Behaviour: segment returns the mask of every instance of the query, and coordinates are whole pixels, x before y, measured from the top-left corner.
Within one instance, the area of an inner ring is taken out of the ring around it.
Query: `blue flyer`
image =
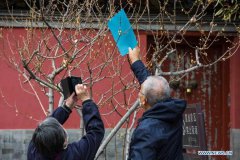
[[[128,49],[129,47],[133,49],[134,48],[137,46],[137,41],[131,25],[127,16],[124,10],[122,8],[118,13],[113,16],[108,22],[108,26],[116,43],[120,53],[123,56],[127,54],[128,54]]]

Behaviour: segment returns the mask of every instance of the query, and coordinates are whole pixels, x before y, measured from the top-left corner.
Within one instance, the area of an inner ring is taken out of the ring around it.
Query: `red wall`
[[[0,129],[28,129],[35,128],[38,122],[44,119],[45,117],[38,100],[34,94],[26,92],[23,88],[25,88],[32,91],[28,84],[21,84],[19,78],[19,74],[14,68],[8,61],[10,57],[17,57],[17,45],[23,46],[22,37],[26,36],[26,30],[23,28],[16,28],[13,30],[5,28],[1,30],[0,43],[0,71],[1,75],[0,82],[0,115],[1,119],[0,124]],[[112,104],[107,103],[99,107],[105,124],[105,128],[114,127],[115,125],[126,111],[126,105],[124,106],[118,105],[116,110],[120,113],[114,112],[112,114],[113,106],[118,104],[115,100]],[[116,52],[115,62],[109,65],[110,67],[106,68],[102,74],[111,75],[111,71],[115,64],[122,65],[117,67],[121,68],[122,77],[126,77],[123,81],[123,83],[128,83],[133,82],[133,76],[128,64],[127,57],[122,57]],[[101,96],[101,94],[108,90],[111,86],[113,81],[114,81],[116,91],[122,87],[121,83],[118,84],[119,80],[119,76],[116,76],[112,79],[108,79],[102,80],[97,83],[93,86],[93,99],[98,102]],[[80,122],[78,114],[74,111],[71,116],[65,125],[66,128],[79,128]],[[48,108],[48,99],[46,95],[41,91],[36,83],[32,81],[33,86],[34,86],[44,108],[46,111]],[[138,36],[141,47],[141,51],[145,54],[146,48],[146,36],[140,33]],[[78,75],[80,70],[81,75],[85,81],[88,77],[88,74],[82,73],[87,67],[86,63],[81,66],[82,68],[75,72],[75,75]],[[128,103],[130,104],[134,102],[136,99],[137,88],[132,92],[126,92],[127,96],[132,95]],[[94,59],[96,62],[91,68],[98,66],[98,61],[103,57],[99,56]],[[122,93],[115,96],[116,100],[121,101],[124,97]],[[55,107],[58,103],[59,97],[60,97],[58,93],[55,93]],[[98,69],[94,69],[94,75],[97,75]],[[46,64],[46,68],[51,67]],[[101,52],[100,48],[97,50]],[[92,60],[90,57],[88,61]]]

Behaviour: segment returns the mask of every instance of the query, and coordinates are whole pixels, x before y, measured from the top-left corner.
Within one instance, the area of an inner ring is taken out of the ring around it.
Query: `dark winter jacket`
[[[102,140],[104,136],[104,126],[102,121],[97,107],[95,103],[91,100],[88,100],[83,103],[83,107],[82,111],[84,123],[85,125],[86,135],[84,136],[78,141],[68,144],[67,148],[62,150],[61,152],[57,154],[54,160],[93,160]],[[53,112],[52,117],[56,118],[59,122],[59,123],[64,124],[64,123],[68,118],[71,112],[71,110],[67,110],[66,107],[59,107]],[[32,141],[31,141],[28,148],[28,160],[46,160],[48,159],[42,156],[37,150]]]
[[[138,125],[133,133],[133,134],[130,146],[129,160],[183,160],[182,151],[182,114],[186,107],[186,101],[179,99],[174,99],[170,98],[164,101],[160,101],[153,106],[149,109],[144,112],[142,117],[139,121]],[[132,69],[135,75],[141,84],[143,83],[150,74],[141,61],[137,61],[132,64]]]

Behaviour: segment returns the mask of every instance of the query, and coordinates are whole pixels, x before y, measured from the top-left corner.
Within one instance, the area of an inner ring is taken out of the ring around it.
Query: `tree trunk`
[[[136,110],[139,105],[139,100],[137,100],[133,105],[122,118],[118,123],[109,134],[102,143],[99,148],[95,157],[95,160],[99,159],[98,158],[102,153],[104,149],[110,141],[112,138],[117,132],[125,122],[128,117]]]
[[[53,89],[51,88],[49,88],[48,96],[49,100],[49,104],[48,115],[51,115],[53,113],[54,107],[54,100]]]
[[[137,112],[135,109],[134,114],[131,125],[127,130],[127,133],[125,143],[125,153],[124,151],[125,155],[125,160],[129,159],[128,158],[129,152],[129,148],[131,140],[131,135],[134,124],[136,119]]]

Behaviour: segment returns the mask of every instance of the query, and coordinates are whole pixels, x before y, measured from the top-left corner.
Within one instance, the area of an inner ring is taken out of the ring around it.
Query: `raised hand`
[[[90,99],[90,96],[86,86],[82,84],[77,84],[75,87],[76,95],[77,93],[77,98],[81,100],[82,102],[86,100]]]
[[[140,49],[138,46],[133,49],[129,48],[129,59],[132,65],[135,61],[136,61],[140,59]]]

